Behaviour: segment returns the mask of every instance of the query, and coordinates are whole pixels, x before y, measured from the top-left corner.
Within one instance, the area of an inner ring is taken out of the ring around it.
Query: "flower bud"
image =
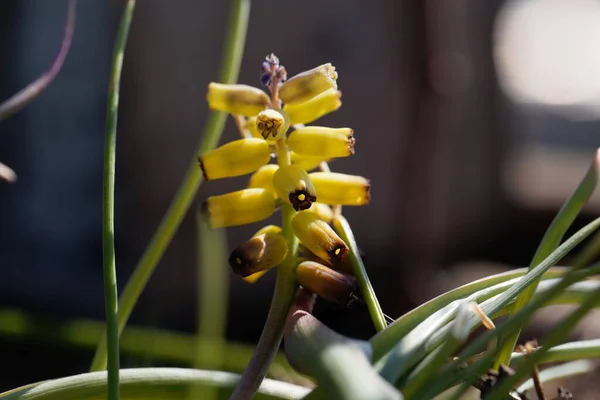
[[[343,261],[348,251],[348,247],[326,222],[318,218],[314,213],[307,211],[296,213],[292,221],[292,226],[294,233],[305,246],[316,255],[324,260],[328,263],[335,265]]]
[[[275,200],[272,192],[268,190],[260,188],[255,188],[251,189],[245,189],[221,195],[209,197],[202,207],[209,213],[209,222],[212,228],[216,228],[248,224],[266,219],[275,212]]]
[[[339,205],[358,206],[368,204],[370,200],[370,181],[364,177],[330,172],[315,172],[309,174],[319,195],[319,201],[326,204],[335,205]]]
[[[287,165],[279,168],[273,175],[273,186],[279,198],[288,204],[291,204],[296,211],[303,210],[310,208],[312,203],[316,201],[316,193],[307,172],[301,168],[294,165]]]
[[[249,181],[248,188],[264,188],[272,191],[274,195],[276,195],[275,190],[273,186],[273,176],[279,168],[279,166],[275,164],[268,164],[261,167],[255,172],[251,176]]]
[[[290,152],[291,164],[296,165],[307,171],[312,170],[319,167],[320,163],[324,161],[329,161],[329,158],[311,156],[305,155],[301,155],[292,151]]]
[[[313,213],[320,219],[328,223],[332,222],[333,216],[333,211],[330,206],[319,202],[315,202],[307,211]]]
[[[304,261],[299,264],[296,270],[296,278],[298,283],[305,289],[316,294],[325,300],[339,304],[343,306],[349,306],[356,298],[357,284],[355,278],[342,272],[336,271],[319,263],[311,261]]]
[[[266,109],[259,113],[256,118],[256,129],[265,140],[275,140],[283,137],[289,128],[289,120],[286,120],[283,114],[273,109]]]
[[[262,139],[252,138],[246,138],[233,141],[219,147],[203,154],[199,158],[200,167],[206,180],[211,180],[248,174],[256,170],[270,161],[271,153],[268,143]]]
[[[354,147],[355,141],[352,130],[348,128],[340,128],[338,129],[312,126],[295,129],[288,137],[287,142],[290,149],[299,154],[332,158],[339,157],[346,157],[354,154]]]
[[[295,104],[305,102],[318,95],[329,88],[337,89],[337,85],[336,81],[338,76],[334,66],[328,63],[304,72],[303,72],[292,77],[282,84],[279,90],[279,95],[283,102],[287,104]]]
[[[280,264],[285,258],[288,252],[286,241],[281,232],[281,228],[273,225],[269,225],[256,233],[252,238],[238,246],[231,254],[229,258],[229,264],[235,273],[242,277],[248,277],[259,272],[266,272],[270,269]]]
[[[249,131],[254,138],[259,138],[264,139],[257,129],[256,122],[257,119],[255,115],[254,117],[250,117],[246,119],[244,126],[245,129]]]
[[[224,111],[233,114],[247,116],[255,116],[264,109],[270,102],[269,96],[261,90],[248,85],[236,84],[222,84],[213,82],[209,84],[207,96],[207,100],[211,109],[220,111]]]
[[[291,125],[298,124],[307,124],[321,117],[338,109],[341,105],[341,92],[332,88],[327,90],[307,101],[302,103],[284,105],[283,110],[288,113]]]

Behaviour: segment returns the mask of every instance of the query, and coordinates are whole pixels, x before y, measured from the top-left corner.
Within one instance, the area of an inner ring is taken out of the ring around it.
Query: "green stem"
[[[122,332],[133,309],[142,292],[190,206],[202,181],[202,175],[197,163],[197,155],[216,147],[224,127],[227,114],[220,112],[210,112],[202,138],[198,145],[181,184],[167,212],[127,284],[121,296],[119,305],[120,311],[118,318],[119,326],[119,332]],[[232,0],[231,10],[225,48],[219,81],[223,83],[233,83],[237,81],[243,52],[250,10],[250,0]],[[91,371],[97,371],[103,369],[106,364],[106,348],[104,342],[100,340],[91,367]]]
[[[118,297],[116,273],[114,238],[114,201],[115,179],[116,144],[120,82],[124,55],[133,14],[135,7],[135,0],[129,0],[123,13],[113,54],[111,78],[109,82],[105,141],[103,189],[103,218],[102,222],[103,248],[103,265],[106,324],[107,336],[106,340],[108,363],[108,400],[119,400],[119,343],[118,320]]]
[[[282,233],[286,240],[288,252],[282,264],[278,267],[275,288],[266,322],[251,360],[232,395],[231,400],[252,399],[257,390],[276,354],[282,340],[286,318],[293,301],[296,286],[295,277],[295,267],[299,242],[292,229],[292,219],[296,213],[290,204],[282,204]],[[280,167],[290,164],[289,153],[285,139],[281,139],[276,142],[277,161]]]
[[[372,320],[375,327],[378,332],[384,330],[387,326],[386,320],[373,288],[371,284],[363,262],[359,254],[357,245],[351,228],[348,221],[341,215],[334,218],[333,223],[334,228],[350,248],[348,255],[352,264],[354,274],[360,287],[361,293],[369,311]]]

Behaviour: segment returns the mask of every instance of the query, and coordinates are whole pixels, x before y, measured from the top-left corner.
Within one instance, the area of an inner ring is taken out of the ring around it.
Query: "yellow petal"
[[[257,88],[251,86],[239,84],[222,84],[213,82],[209,84],[207,96],[208,105],[211,109],[249,117],[255,116],[260,112],[265,109],[270,102],[269,96],[263,91]]]
[[[352,130],[348,128],[341,128],[337,129],[331,128],[312,126],[295,129],[288,137],[287,142],[290,149],[296,153],[303,155],[328,158],[346,157],[354,154],[354,149],[355,141]]]
[[[326,157],[319,156],[317,157],[315,156],[301,155],[291,150],[290,155],[292,165],[296,165],[307,171],[309,171],[319,167],[320,163],[325,161],[329,161],[330,159]]]
[[[334,66],[328,63],[301,73],[294,76],[283,83],[279,90],[279,96],[285,104],[295,104],[305,102],[318,95],[329,88],[337,89],[337,85],[336,81],[338,76]]]
[[[269,162],[271,153],[268,143],[262,139],[252,138],[246,138],[233,141],[203,154],[199,157],[199,161],[205,180],[211,180],[229,177],[239,176],[251,173]]]
[[[305,102],[296,104],[288,104],[284,106],[283,110],[288,113],[291,125],[300,124],[307,124],[321,117],[338,109],[341,105],[341,92],[333,88],[327,90]]]
[[[275,200],[272,192],[266,189],[255,188],[251,189],[245,189],[221,195],[209,197],[205,203],[204,207],[209,215],[209,222],[212,228],[216,228],[241,225],[257,222],[265,219],[271,216],[275,211]]]
[[[275,164],[268,164],[261,167],[252,174],[249,181],[248,188],[264,188],[273,191],[274,194],[276,194],[273,186],[273,176],[279,168],[279,166]]]
[[[315,172],[309,174],[319,196],[319,202],[332,205],[362,206],[369,203],[370,199],[370,183],[368,179],[360,176],[329,172]]]

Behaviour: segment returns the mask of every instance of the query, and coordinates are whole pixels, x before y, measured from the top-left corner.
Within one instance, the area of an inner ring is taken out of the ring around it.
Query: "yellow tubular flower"
[[[256,129],[264,139],[273,141],[283,137],[289,128],[289,118],[287,120],[283,114],[273,109],[266,109],[259,113],[256,118]]]
[[[328,223],[332,222],[333,216],[333,212],[330,206],[319,202],[315,202],[306,212],[311,212],[315,214],[318,218]]]
[[[296,214],[292,221],[292,226],[294,233],[305,246],[316,255],[332,265],[335,265],[343,261],[348,251],[348,247],[326,222],[318,218],[316,214],[308,211],[304,211]]]
[[[307,101],[302,103],[284,105],[283,110],[288,113],[291,125],[298,124],[307,124],[321,117],[338,109],[341,105],[341,92],[333,88],[327,90]]]
[[[357,299],[355,293],[357,290],[357,284],[355,278],[345,273],[336,271],[326,266],[316,262],[310,261],[304,261],[299,264],[296,270],[296,277],[299,284],[307,290],[316,294],[324,299],[344,306],[348,306]]]
[[[199,158],[200,167],[206,180],[211,180],[248,174],[256,170],[270,161],[271,152],[268,143],[262,139],[252,138],[246,138],[233,141],[201,155]]]
[[[254,275],[258,272],[265,272],[281,263],[285,258],[288,251],[286,241],[281,232],[281,228],[273,224],[262,229],[258,232],[249,240],[238,246],[231,254],[229,258],[229,264],[235,273],[242,277],[247,277]]]
[[[285,104],[295,104],[307,101],[330,88],[337,89],[337,85],[336,81],[338,76],[335,67],[328,63],[296,75],[282,84],[279,90],[279,95]]]
[[[296,211],[309,209],[312,203],[316,201],[316,192],[307,172],[298,166],[292,165],[279,167],[273,176],[273,186],[279,198],[288,204],[291,204]]]
[[[258,138],[262,138],[264,139],[257,129],[256,122],[257,119],[255,115],[254,117],[250,117],[246,119],[246,121],[244,125],[244,128],[250,132],[252,136],[253,137]]]
[[[213,82],[209,84],[207,96],[207,100],[211,109],[249,117],[255,116],[264,109],[270,102],[269,96],[261,90],[251,86],[239,84],[222,84]]]
[[[324,161],[330,161],[330,158],[301,155],[291,151],[290,156],[292,165],[296,165],[302,168],[307,171],[309,171],[319,167],[320,163]]]
[[[297,129],[290,134],[287,141],[289,148],[298,154],[305,155],[335,158],[338,157],[346,157],[354,154],[354,149],[355,141],[352,130],[348,128],[340,128],[338,129],[312,126]]]
[[[319,201],[326,204],[335,205],[360,206],[370,203],[370,181],[364,177],[330,172],[315,172],[309,174],[319,196]]]
[[[247,224],[260,221],[266,219],[274,213],[276,208],[275,203],[275,199],[272,192],[268,190],[260,188],[254,188],[252,189],[245,189],[221,195],[209,197],[202,207],[209,213],[209,222],[212,228],[217,228]]]
[[[275,190],[273,186],[273,176],[277,170],[278,170],[279,166],[275,164],[268,164],[261,167],[255,172],[251,175],[249,183],[247,188],[264,188],[274,192],[272,193],[276,196]]]

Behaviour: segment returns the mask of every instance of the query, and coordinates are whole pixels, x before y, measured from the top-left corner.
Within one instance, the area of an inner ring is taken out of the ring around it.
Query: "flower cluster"
[[[336,158],[347,157],[354,154],[355,139],[353,129],[304,125],[338,109],[341,105],[341,93],[337,87],[337,73],[331,64],[325,64],[287,79],[287,71],[271,53],[262,64],[260,80],[270,91],[270,96],[262,90],[246,85],[209,83],[207,98],[210,108],[232,114],[243,137],[200,155],[198,162],[205,179],[210,180],[252,174],[245,189],[208,198],[204,205],[212,228],[249,224],[263,220],[274,214],[278,208],[291,206],[296,212],[291,223],[293,234],[300,240],[302,255],[295,254],[297,280],[300,285],[328,300],[347,304],[353,299],[356,286],[354,278],[349,275],[345,258],[349,248],[330,226],[334,213],[341,213],[341,206],[359,206],[369,203],[370,182],[363,177],[330,172],[328,162]],[[248,282],[253,283],[271,269],[279,265],[286,259],[289,247],[279,226],[269,225],[256,232],[251,238],[234,249],[229,259],[232,270]],[[275,157],[278,163],[269,163]]]

